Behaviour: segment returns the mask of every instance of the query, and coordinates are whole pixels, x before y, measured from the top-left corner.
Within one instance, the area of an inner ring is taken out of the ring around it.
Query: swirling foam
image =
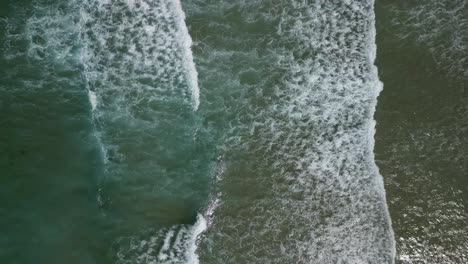
[[[207,224],[203,216],[199,214],[196,223],[192,226],[184,225],[178,226],[174,226],[168,229],[159,231],[154,235],[150,231],[143,234],[139,237],[136,236],[120,238],[117,242],[119,250],[116,254],[118,258],[116,264],[198,264],[199,260],[196,251],[198,243],[198,239],[200,234],[205,231]]]
[[[119,107],[124,112],[139,102],[123,98],[107,100],[105,94],[117,86],[125,85],[126,89],[145,94],[150,94],[152,100],[164,101],[166,96],[171,97],[178,96],[182,98],[187,97],[187,90],[190,90],[193,108],[197,110],[199,103],[199,91],[196,71],[191,50],[191,39],[184,21],[185,17],[179,1],[148,1],[144,0],[132,1],[95,1],[89,0],[82,3],[80,15],[81,40],[84,45],[81,56],[81,61],[85,68],[84,72],[89,83],[89,90],[95,90],[99,101],[106,105],[108,101],[123,101]]]
[[[199,46],[198,67],[201,83],[207,94],[204,100],[215,109],[203,109],[210,125],[225,120],[220,126],[225,132],[222,149],[226,166],[220,185],[222,203],[215,212],[215,217],[202,248],[202,260],[207,263],[216,263],[221,259],[228,263],[393,263],[395,252],[393,236],[381,177],[375,164],[373,155],[375,124],[373,117],[377,96],[382,88],[375,65],[375,35],[373,1],[273,1],[195,1],[190,8],[194,29],[203,28],[197,32]]]

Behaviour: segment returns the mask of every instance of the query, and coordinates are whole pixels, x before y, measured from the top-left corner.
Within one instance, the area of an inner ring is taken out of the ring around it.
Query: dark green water
[[[186,61],[185,36],[179,20],[183,19],[172,2],[157,1],[147,5],[133,6],[124,2],[107,5],[92,1],[31,1],[5,3],[2,20],[1,88],[1,200],[0,263],[147,263],[157,259],[158,263],[183,263],[196,260],[190,247],[195,242],[193,233],[203,220],[198,214],[207,205],[211,166],[214,162],[213,145],[194,111],[198,102],[198,88],[193,84],[190,65]]]
[[[177,0],[142,0],[74,1],[30,0],[0,2],[0,263],[81,263],[157,263],[161,264],[232,263],[393,263],[396,254],[396,263],[464,263],[468,262],[467,165],[468,13],[463,1],[375,1],[366,1],[182,0],[184,14]],[[374,125],[376,130],[374,160]]]
[[[384,83],[384,89],[379,99],[377,111],[376,159],[385,180],[390,212],[396,237],[397,253],[397,263],[466,263],[468,259],[467,251],[468,245],[468,167],[468,122],[467,115],[468,59],[467,39],[468,10],[463,1],[377,1],[376,9],[377,23],[377,43],[378,47],[377,62],[381,79]]]
[[[72,66],[53,70],[54,65],[46,62],[40,63],[21,55],[26,49],[26,42],[19,37],[9,39],[8,47],[2,46],[1,58],[0,113],[1,124],[0,143],[1,154],[0,163],[1,187],[0,228],[0,258],[2,263],[76,263],[72,259],[92,259],[90,252],[101,248],[101,241],[96,240],[94,235],[100,228],[99,212],[95,202],[97,178],[96,172],[100,166],[95,140],[90,134],[91,127],[89,105],[86,93],[80,86],[79,75],[73,71]],[[2,45],[6,40],[7,31],[11,34],[21,34],[20,23],[28,13],[29,3],[19,2],[13,6],[9,3],[2,3],[2,19],[16,15],[18,25],[8,28],[2,22]],[[69,84],[68,79],[77,80],[74,84]],[[19,56],[9,57],[13,52]],[[24,13],[16,12],[23,8]]]

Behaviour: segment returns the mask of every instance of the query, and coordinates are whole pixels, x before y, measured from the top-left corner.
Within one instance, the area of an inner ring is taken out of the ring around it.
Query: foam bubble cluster
[[[151,230],[140,235],[142,236],[123,237],[118,240],[115,245],[118,249],[117,256],[118,257],[117,264],[199,264],[199,259],[195,252],[197,247],[199,235],[206,229],[206,222],[202,215],[198,215],[196,223],[192,226],[186,225],[174,226],[168,229],[158,231],[155,235]]]
[[[103,108],[112,105],[120,111],[132,112],[131,107],[135,107],[143,101],[156,102],[170,100],[175,97],[185,98],[191,100],[192,108],[197,109],[199,104],[199,98],[197,75],[191,52],[191,40],[184,22],[184,15],[179,1],[148,1],[144,0],[130,1],[90,1],[83,1],[80,10],[80,18],[81,36],[83,47],[81,55],[81,60],[85,68],[84,72],[89,83],[89,89],[96,91],[99,103],[103,103]],[[111,90],[124,87],[118,97],[107,98]],[[125,94],[131,91],[137,94],[130,96]],[[119,96],[128,96],[123,99]]]
[[[42,63],[43,67],[51,74],[56,74],[60,80],[65,80],[70,76],[69,71],[76,72],[79,66],[79,45],[76,40],[80,34],[76,25],[78,17],[75,13],[70,13],[65,10],[72,8],[73,4],[69,2],[46,5],[42,5],[40,0],[35,0],[31,2],[35,11],[31,14],[23,14],[24,10],[16,10],[19,15],[5,19],[6,30],[3,45],[5,59],[15,59],[24,58],[28,61],[34,63]]]
[[[179,206],[170,201],[178,199],[195,201],[204,195],[204,187],[197,188],[193,182],[202,180],[194,178],[203,172],[203,155],[194,158],[196,134],[193,110],[198,108],[199,100],[197,74],[191,51],[191,40],[184,22],[185,17],[179,1],[158,1],[136,0],[130,1],[93,1],[89,0],[80,5],[80,41],[82,45],[81,62],[90,94],[95,122],[104,146],[106,172],[103,181],[105,192],[114,205],[109,212],[113,217],[125,222],[129,229],[139,229],[131,226],[173,217],[169,222],[177,222],[180,213],[182,219],[194,209],[187,205]],[[204,218],[199,218],[195,225],[177,225],[157,235],[137,241],[131,240],[128,251],[122,250],[116,253],[121,263],[197,263],[194,246],[196,238],[203,229]],[[165,209],[158,209],[156,204],[168,204]],[[135,201],[139,205],[132,208]],[[122,213],[119,208],[126,208]]]
[[[209,103],[225,114],[216,114],[214,109],[205,109],[208,120],[228,120],[222,125],[226,133],[222,150],[225,157],[225,174],[220,182],[223,202],[216,211],[213,224],[208,233],[202,256],[205,263],[215,263],[220,259],[233,263],[394,263],[394,244],[382,179],[374,162],[374,125],[373,116],[377,96],[382,88],[375,65],[375,35],[373,5],[372,1],[245,1],[213,2],[201,1],[192,5],[193,28],[208,27],[196,33],[200,38],[199,72]]]

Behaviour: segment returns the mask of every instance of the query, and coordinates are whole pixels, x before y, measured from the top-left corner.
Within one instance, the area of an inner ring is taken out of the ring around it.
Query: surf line
[[[370,112],[372,116],[370,117],[371,121],[368,132],[369,146],[369,152],[373,156],[371,157],[373,170],[379,175],[378,179],[379,183],[380,192],[385,205],[384,212],[386,214],[387,224],[389,231],[388,235],[388,239],[390,242],[390,253],[392,257],[392,263],[394,263],[396,256],[396,243],[390,213],[388,206],[384,185],[383,178],[375,161],[375,141],[376,125],[375,114],[377,106],[378,101],[378,97],[380,93],[383,89],[383,83],[379,79],[377,66],[375,64],[377,55],[376,32],[375,2],[375,1],[371,1],[371,7],[374,12],[371,12],[373,25],[370,28],[369,40],[368,41],[369,45],[369,49],[368,58],[370,62],[372,75],[374,76],[376,88],[374,90],[374,94],[372,98],[370,108]]]
[[[199,259],[197,252],[200,236],[207,228],[207,222],[202,214],[198,214],[197,220],[193,225],[184,227],[175,226],[167,232],[165,239],[164,245],[160,251],[154,259],[159,263],[174,263],[185,262],[188,264],[199,264]],[[175,27],[174,43],[180,55],[182,62],[182,69],[191,99],[191,104],[193,111],[197,111],[200,103],[199,95],[198,76],[191,48],[192,46],[192,40],[185,22],[186,17],[181,4],[180,0],[161,0],[159,3],[168,7],[168,13],[172,18],[172,22]],[[92,45],[86,48],[91,50],[81,50],[80,59],[84,69],[84,76],[87,82],[88,98],[90,103],[92,115],[99,116],[103,106],[103,102],[100,102],[100,92],[94,90],[93,83],[97,80],[99,75],[104,73],[97,73],[96,65],[92,64],[96,62],[92,59],[94,55]],[[85,30],[85,24],[96,19],[82,7],[82,2],[76,8],[81,9],[80,16],[80,28]],[[101,138],[100,132],[95,123],[95,129],[96,137],[101,148],[101,152],[103,156],[103,162],[107,164],[106,149]],[[91,1],[83,1],[92,8],[103,8],[110,7],[113,2],[107,1],[96,4]],[[177,236],[175,243],[169,243],[175,236]],[[173,232],[178,229],[182,230],[177,235]],[[128,2],[130,7],[133,7],[134,1]],[[86,38],[80,41],[87,42]],[[146,4],[143,0],[142,4]]]
[[[166,0],[172,12],[177,34],[176,39],[178,47],[182,55],[182,59],[187,85],[190,90],[193,106],[193,110],[197,112],[200,102],[200,95],[198,83],[198,74],[194,60],[192,49],[193,42],[188,30],[188,28],[185,22],[186,16],[183,10],[180,0]],[[99,105],[98,97],[95,92],[88,88],[88,96],[93,112]],[[86,15],[82,14],[80,19],[85,20],[89,19]],[[81,26],[86,22],[82,21]]]
[[[200,95],[198,83],[198,74],[194,60],[192,50],[192,39],[189,33],[188,28],[185,22],[186,17],[180,0],[175,0],[171,1],[168,1],[172,4],[176,26],[179,33],[178,43],[183,54],[183,64],[185,68],[186,77],[188,84],[189,88],[191,91],[194,111],[197,111],[200,103],[199,98]]]

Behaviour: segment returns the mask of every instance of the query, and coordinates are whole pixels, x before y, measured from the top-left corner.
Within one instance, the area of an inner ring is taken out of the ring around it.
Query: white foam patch
[[[207,222],[205,218],[201,215],[198,215],[198,219],[193,228],[190,237],[191,237],[189,245],[187,252],[187,260],[188,258],[187,264],[198,264],[199,262],[199,258],[196,251],[197,251],[198,246],[199,242],[199,237],[202,233],[206,231],[207,227]]]
[[[151,235],[151,231],[141,237],[137,237],[121,238],[116,242],[119,247],[117,264],[129,263],[140,264],[146,264],[150,263],[159,264],[199,264],[199,258],[196,252],[199,241],[199,236],[207,229],[207,223],[203,216],[199,214],[196,221],[193,226],[186,225],[174,226],[166,230],[159,231],[156,235]]]
[[[79,10],[79,38],[81,46],[80,61],[83,66],[83,72],[94,107],[93,115],[101,136],[105,157],[120,162],[127,159],[127,155],[119,150],[125,149],[129,152],[142,152],[143,137],[152,142],[156,132],[160,130],[160,123],[167,122],[160,117],[171,115],[174,122],[189,110],[197,110],[199,103],[197,73],[190,48],[191,40],[184,22],[184,16],[180,4],[170,0],[158,1],[138,0],[128,1],[124,0],[100,1],[86,0],[88,1],[77,1],[75,9]],[[122,140],[117,134],[132,134],[132,140]],[[106,166],[106,170],[118,171],[122,168]],[[136,126],[140,132],[138,136],[132,131]],[[156,166],[154,161],[149,167]],[[103,162],[110,164],[108,159]],[[152,152],[158,152],[154,147]]]
[[[198,108],[199,98],[197,75],[191,51],[191,39],[184,21],[185,17],[179,1],[165,0],[158,1],[140,0],[131,0],[95,1],[90,0],[80,2],[80,24],[82,49],[81,59],[94,111],[93,115],[100,130],[105,149],[107,175],[121,181],[130,181],[126,188],[153,191],[150,185],[155,182],[154,174],[161,174],[169,179],[163,178],[158,181],[176,181],[162,191],[170,193],[173,188],[179,191],[183,188],[190,188],[190,176],[183,172],[184,168],[180,166],[181,173],[175,174],[176,169],[171,169],[171,175],[166,175],[164,165],[172,156],[177,157],[173,149],[160,143],[168,130],[177,138],[178,149],[183,149],[185,142],[181,140],[190,128],[185,123],[184,116]],[[157,263],[161,264],[180,263],[198,263],[198,258],[195,252],[197,237],[206,227],[206,221],[199,215],[194,226],[175,226],[154,236],[145,236],[140,239],[133,238],[117,253],[118,263]],[[132,163],[133,156],[141,156],[136,163]],[[125,197],[116,203],[126,203]],[[187,177],[183,179],[173,178],[183,176]],[[164,161],[159,163],[158,157]]]
[[[100,112],[109,111],[104,107],[109,106],[120,112],[131,114],[132,110],[144,101],[152,101],[157,102],[170,100],[177,98],[184,100],[189,94],[193,110],[197,110],[199,103],[199,92],[197,74],[191,50],[191,39],[184,21],[185,17],[179,1],[149,1],[145,0],[109,1],[98,2],[89,0],[83,2],[80,14],[81,41],[84,45],[81,57],[82,63],[85,67],[85,75],[91,89],[96,92],[98,100],[104,101]],[[109,99],[108,95],[114,89],[121,89],[119,93]],[[132,98],[121,98],[133,92]]]
[[[6,18],[3,21],[6,27],[5,38],[3,44],[6,59],[13,59],[21,56],[30,61],[41,62],[43,67],[54,71],[58,78],[62,77],[60,73],[68,71],[76,71],[79,64],[77,59],[79,55],[79,45],[75,42],[79,34],[75,25],[76,18],[76,14],[70,13],[64,13],[58,8],[59,4],[57,4],[51,8],[36,1],[32,1],[35,12],[28,15],[23,21],[16,21],[23,18],[22,10],[17,10],[19,16]],[[61,7],[65,10],[72,5],[68,3],[63,3]]]
[[[90,103],[92,107],[93,112],[96,108],[97,104],[97,99],[96,94],[92,91],[88,90],[88,95]]]
[[[171,1],[174,6],[176,24],[180,32],[181,36],[178,40],[184,54],[184,64],[186,68],[188,82],[191,90],[192,96],[194,103],[194,109],[197,110],[200,102],[199,101],[198,73],[197,73],[192,52],[191,48],[192,44],[192,40],[188,31],[188,29],[185,23],[185,14],[182,7],[180,0],[174,0],[176,1]]]

